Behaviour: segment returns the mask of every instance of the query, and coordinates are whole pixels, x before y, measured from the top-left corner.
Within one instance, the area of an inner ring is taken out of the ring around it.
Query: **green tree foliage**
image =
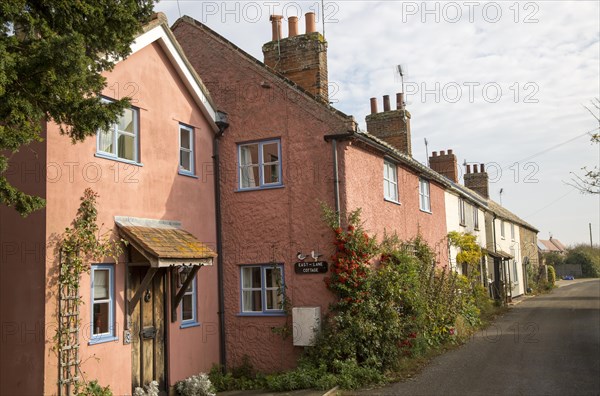
[[[555,286],[556,278],[556,274],[555,269],[552,265],[548,265],[547,267],[548,273],[548,282],[551,288]]]
[[[127,97],[110,104],[101,104],[99,96],[107,82],[100,72],[112,69],[116,59],[126,57],[130,52],[130,45],[142,26],[151,17],[154,0],[50,0],[44,1],[22,0],[3,0],[0,4],[0,203],[13,207],[24,216],[44,206],[44,199],[29,195],[13,187],[5,177],[11,155],[30,143],[42,140],[42,121],[51,120],[61,125],[61,133],[71,138],[73,143],[80,141],[93,134],[100,128],[107,128],[130,102]]]
[[[581,265],[583,277],[600,277],[600,248],[586,245],[579,245],[572,248],[570,248],[564,261],[565,264],[576,264]]]
[[[548,252],[543,254],[543,257],[545,264],[550,265],[555,267],[556,266],[562,265],[564,262],[564,256],[556,252]]]

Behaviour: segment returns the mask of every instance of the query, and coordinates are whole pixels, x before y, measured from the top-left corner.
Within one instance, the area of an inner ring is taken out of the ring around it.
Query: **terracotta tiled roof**
[[[115,221],[122,236],[127,240],[156,266],[175,265],[188,262],[199,262],[196,264],[206,264],[218,255],[212,249],[185,230],[180,228],[180,223],[171,221],[163,221],[122,217],[116,217]]]
[[[542,245],[542,249],[551,252],[562,252],[566,251],[566,247],[558,240],[554,238],[553,238],[549,240],[539,240],[540,244]]]

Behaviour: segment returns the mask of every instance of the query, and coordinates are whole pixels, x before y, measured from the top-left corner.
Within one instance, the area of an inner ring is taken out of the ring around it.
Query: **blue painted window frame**
[[[180,307],[180,328],[185,328],[199,326],[197,310],[197,276],[195,275],[191,283],[192,287],[192,291],[184,293],[184,297],[191,294],[192,306],[192,318],[188,319],[183,319],[183,299],[181,300]],[[178,270],[182,271],[183,269]]]
[[[396,164],[384,158],[383,176],[383,180],[384,200],[396,203],[399,203],[398,178],[398,173]],[[392,171],[393,175],[390,175],[390,171]]]
[[[282,151],[280,138],[274,138],[276,139],[271,139],[238,143],[237,152],[238,182],[238,191],[246,191],[278,188],[283,186],[282,173],[282,160],[281,155]],[[246,165],[242,165],[242,147],[256,145],[258,146],[258,164],[256,165],[259,169],[258,176],[259,174],[259,182],[257,186],[249,187],[243,187],[243,177],[242,172],[244,168],[249,167]],[[265,183],[264,178],[264,167],[273,164],[272,162],[265,164],[263,147],[266,145],[276,143],[278,147],[278,161],[274,162],[274,164],[278,164],[278,182],[270,183]]]
[[[178,135],[179,135],[179,156],[178,173],[182,175],[192,176],[196,176],[195,161],[195,157],[196,153],[195,148],[195,131],[193,127],[180,123]],[[182,151],[190,152],[190,170],[183,168],[181,163],[182,159]],[[189,149],[182,147],[182,129],[189,132],[190,140],[190,147]]]
[[[284,265],[280,263],[276,264],[243,265],[240,266],[240,316],[280,316],[285,315],[284,305],[285,301],[282,302],[281,309],[267,309],[266,306],[267,290],[273,290],[276,288],[266,288],[266,270],[275,268],[279,269],[281,276],[281,288],[285,291],[285,280]],[[254,290],[259,288],[244,289],[243,284],[244,269],[250,269],[253,268],[261,268],[261,285],[260,289],[261,293],[261,311],[244,311],[244,291]]]
[[[115,283],[114,264],[91,264],[90,279],[90,283],[91,287],[90,292],[90,336],[89,345],[119,340],[116,335],[115,316]],[[94,286],[95,272],[98,270],[108,270],[109,274],[109,296],[108,300],[109,310],[108,318],[109,320],[107,333],[98,334],[94,334],[94,307],[96,303],[94,300]]]
[[[114,153],[100,150],[101,144],[100,145],[101,130],[98,130],[96,134],[96,157],[104,158],[136,165],[140,165],[140,156],[139,137],[140,133],[139,120],[139,108],[132,106],[124,110],[130,110],[133,112],[134,130],[134,140],[135,158],[132,160],[118,156],[118,138],[120,132],[118,128],[118,121],[110,125],[113,133],[113,141]],[[107,98],[103,98],[100,100],[104,103],[110,103],[114,101]]]
[[[430,185],[430,181],[421,177],[419,180],[419,198],[420,210],[425,212],[432,213],[431,208]],[[426,203],[426,206],[423,204]]]

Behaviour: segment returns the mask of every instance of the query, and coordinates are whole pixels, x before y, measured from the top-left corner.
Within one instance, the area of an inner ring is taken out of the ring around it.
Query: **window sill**
[[[401,202],[391,199],[387,198],[384,197],[384,201],[387,202],[398,205],[402,205]]]
[[[259,187],[247,188],[239,188],[234,192],[239,192],[256,191],[265,190],[280,189],[285,187],[285,185],[281,184],[280,185],[268,186]]]
[[[284,311],[280,311],[278,312],[242,312],[237,314],[236,316],[241,317],[258,317],[256,316],[265,317],[283,317],[287,315]]]
[[[105,343],[110,342],[114,342],[118,341],[118,336],[108,335],[106,336],[100,336],[91,338],[88,342],[88,345],[93,345]]]
[[[195,322],[195,321],[193,322],[189,322],[183,323],[180,325],[180,329],[184,329],[189,328],[202,326],[200,322]]]
[[[143,163],[141,163],[124,159],[107,155],[100,153],[95,153],[95,157],[114,161],[136,166],[143,167]]]
[[[184,171],[179,170],[178,173],[178,175],[184,176],[192,178],[199,179],[199,177],[192,173]]]
[[[467,228],[466,223],[459,223],[459,226],[464,227],[466,228],[466,226]]]
[[[420,209],[421,212],[429,214],[433,214],[432,213],[429,209],[429,211],[427,210]]]

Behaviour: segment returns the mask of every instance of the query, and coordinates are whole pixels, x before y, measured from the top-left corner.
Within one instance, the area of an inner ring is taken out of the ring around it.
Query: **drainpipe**
[[[341,226],[340,213],[340,208],[339,185],[339,177],[338,166],[337,143],[337,139],[333,138],[332,141],[333,158],[333,162],[334,170],[333,168],[334,176],[334,186],[335,208],[336,214],[337,216],[338,226]]]
[[[223,370],[226,370],[226,365],[225,320],[224,316],[225,312],[224,299],[224,273],[223,262],[222,239],[222,227],[220,177],[219,152],[219,142],[225,131],[229,126],[227,113],[217,111],[216,123],[219,130],[213,142],[213,160],[215,184],[215,201],[216,231],[217,235],[216,239],[217,257],[218,284],[219,334],[220,343],[219,346],[220,362]]]

